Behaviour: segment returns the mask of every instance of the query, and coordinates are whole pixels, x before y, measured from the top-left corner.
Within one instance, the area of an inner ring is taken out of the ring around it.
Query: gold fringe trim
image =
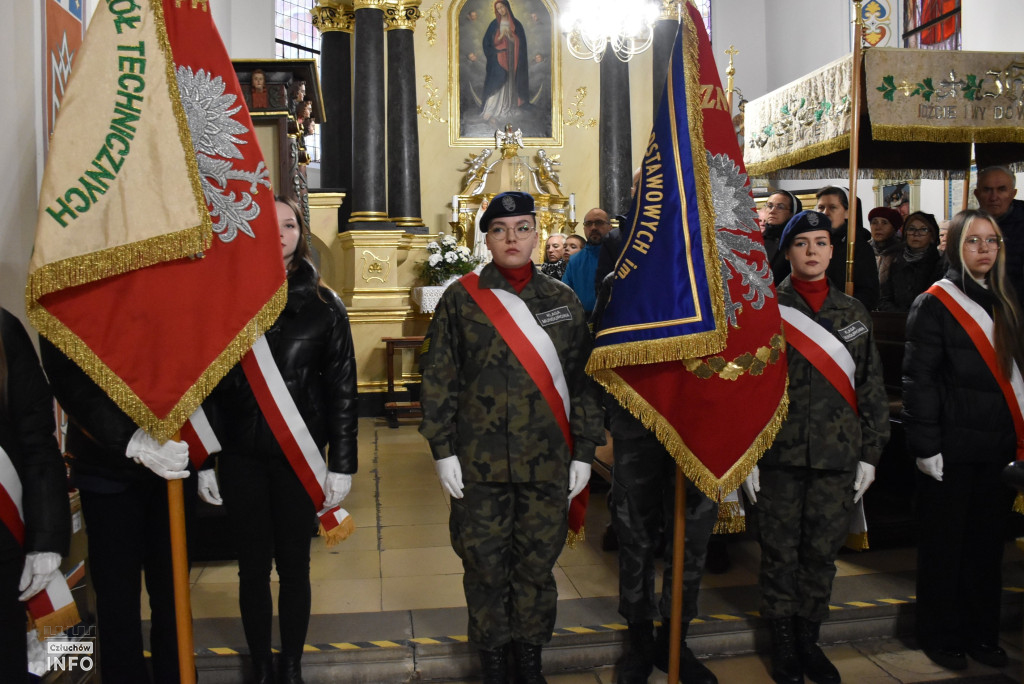
[[[319,525],[318,534],[324,537],[326,546],[331,547],[336,545],[345,540],[354,533],[356,528],[351,515],[349,514],[335,527],[328,531],[325,528],[322,523]]]
[[[27,300],[27,316],[38,331],[73,361],[138,425],[160,442],[171,439],[181,426],[227,373],[251,347],[254,341],[272,325],[284,307],[287,297],[287,282],[284,282],[268,302],[243,328],[184,394],[170,412],[162,418],[155,415],[118,375],[113,372],[79,337],[37,302]]]
[[[1015,498],[1013,503],[1012,510],[1017,513],[1024,514],[1024,494],[1018,493]]]
[[[598,371],[623,366],[641,365],[674,361],[707,356],[721,351],[725,342],[724,336],[717,331],[695,335],[620,343],[594,349],[587,363],[586,372],[592,375]]]
[[[868,536],[868,532],[864,532],[848,534],[844,546],[856,551],[862,551],[869,550]]]
[[[785,390],[772,416],[753,442],[722,478],[716,478],[689,448],[671,425],[641,396],[613,370],[600,370],[593,374],[594,378],[627,410],[647,428],[653,432],[682,470],[685,476],[707,496],[720,502],[726,494],[738,488],[756,464],[760,457],[771,445],[788,413],[788,375],[785,384]]]
[[[917,125],[872,124],[871,128],[872,138],[877,140],[901,142],[913,142],[922,141],[942,143],[1024,143],[1024,128],[1017,126],[956,127]]]
[[[729,501],[720,503],[718,518],[712,532],[714,534],[732,534],[742,532],[746,530],[745,519],[742,509],[738,501]]]
[[[48,637],[60,633],[78,624],[81,620],[76,603],[73,601],[67,605],[62,607],[47,615],[34,619],[30,629],[34,626],[37,631],[37,636],[40,643]]]
[[[581,527],[578,533],[574,532],[570,529],[567,534],[565,545],[571,549],[575,550],[578,544],[582,543],[586,540],[585,527]]]
[[[747,165],[747,172],[749,176],[766,175],[800,163],[808,162],[827,155],[850,149],[850,136],[848,132],[837,137],[800,148],[791,152],[783,153],[768,160]]]
[[[878,179],[880,174],[885,174],[887,178],[898,179],[929,179],[934,180],[963,179],[965,175],[964,171],[950,170],[947,177],[947,171],[943,169],[900,168],[880,169],[869,167],[860,167],[858,173],[858,178],[865,179]],[[770,174],[771,178],[777,180],[800,180],[841,179],[849,177],[849,167],[824,167],[811,169],[782,169]]]

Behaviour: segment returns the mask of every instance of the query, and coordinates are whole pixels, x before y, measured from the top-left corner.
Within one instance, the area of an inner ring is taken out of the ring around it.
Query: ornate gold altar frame
[[[562,97],[561,90],[561,43],[556,29],[557,7],[552,0],[509,0],[513,15],[522,25],[526,36],[531,107],[540,108],[538,119],[486,122],[478,114],[483,104],[483,89],[487,60],[482,47],[483,38],[495,15],[493,0],[453,0],[449,12],[449,41],[450,51],[448,80],[449,100],[449,141],[451,145],[471,147],[494,144],[494,132],[511,122],[513,129],[522,129],[524,146],[560,147],[563,143]]]
[[[875,207],[886,207],[897,209],[904,217],[911,213],[920,210],[920,180],[903,180],[887,178],[879,178],[873,186],[875,197]]]

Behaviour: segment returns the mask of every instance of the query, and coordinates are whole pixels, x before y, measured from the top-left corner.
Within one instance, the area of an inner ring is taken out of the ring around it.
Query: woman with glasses
[[[1002,234],[994,219],[986,212],[969,210],[954,216],[947,237],[949,268],[944,277],[915,299],[908,316],[903,374],[903,416],[908,446],[920,472],[917,477],[918,555],[916,630],[919,644],[931,661],[951,670],[967,668],[967,657],[996,668],[1007,664],[1007,655],[998,644],[1004,526],[1013,500],[1013,492],[999,480],[1002,469],[1017,456],[1024,421],[1021,417],[1022,388],[1019,369],[1024,358],[1021,314],[1016,295],[1006,276]]]
[[[899,243],[899,248],[888,268],[888,277],[881,285],[881,294],[878,311],[904,312],[908,311],[915,298],[943,275],[945,269],[937,248],[939,228],[935,218],[932,214],[918,211],[908,215],[903,224],[903,239]]]

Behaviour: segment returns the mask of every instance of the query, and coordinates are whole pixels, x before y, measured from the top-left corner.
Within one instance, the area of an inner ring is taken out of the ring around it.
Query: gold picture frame
[[[521,131],[524,147],[560,147],[563,143],[561,80],[561,40],[557,29],[557,6],[550,0],[454,0],[449,10],[449,141],[452,146],[472,147],[495,146],[495,131],[504,130],[506,123]],[[499,20],[499,3],[511,11]],[[507,68],[509,54],[514,55],[515,72]],[[506,30],[504,38],[499,34],[503,24]]]
[[[866,217],[870,210],[876,207],[890,207],[900,212],[903,217],[920,210],[920,179],[909,180],[887,179],[878,179],[874,185],[875,201],[874,207],[864,209],[864,213]]]

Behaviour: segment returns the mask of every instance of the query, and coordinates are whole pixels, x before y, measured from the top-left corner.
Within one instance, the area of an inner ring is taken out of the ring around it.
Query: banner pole
[[[183,684],[195,684],[196,678],[194,663],[194,648],[190,599],[189,574],[185,523],[183,487],[182,480],[167,480],[168,496],[168,506],[172,560],[173,581],[177,635],[179,671],[179,681]]]
[[[859,168],[859,147],[861,108],[862,29],[861,0],[854,0],[855,21],[851,81],[851,96],[852,104],[850,128],[850,148],[849,185],[847,233],[846,276],[845,293],[852,296],[854,292],[854,260],[856,232],[859,227],[856,223],[857,211],[857,180]]]
[[[679,676],[682,620],[684,562],[686,515],[686,480],[681,468],[676,467],[673,543],[672,601],[671,608],[668,682],[679,682]]]

